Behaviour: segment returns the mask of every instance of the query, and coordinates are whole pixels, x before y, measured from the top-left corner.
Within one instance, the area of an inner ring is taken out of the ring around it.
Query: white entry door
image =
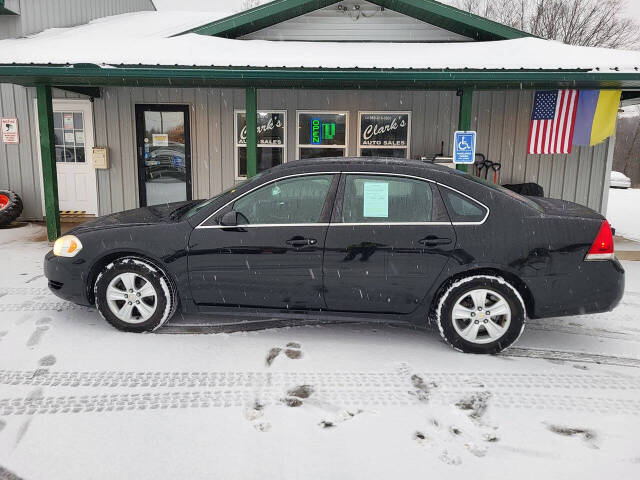
[[[91,215],[97,215],[97,196],[96,175],[91,159],[92,150],[94,146],[92,104],[89,100],[53,99],[53,113],[56,163],[58,187],[59,207],[60,211],[73,211]]]

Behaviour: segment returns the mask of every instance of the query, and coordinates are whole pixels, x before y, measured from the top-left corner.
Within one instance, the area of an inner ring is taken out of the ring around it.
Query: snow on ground
[[[607,218],[611,224],[616,230],[616,235],[640,242],[640,222],[638,219],[638,215],[640,203],[640,189],[609,189],[609,201],[607,211]]]
[[[212,321],[207,317],[179,318],[161,334],[130,334],[117,331],[100,319],[95,310],[64,303],[48,292],[40,263],[48,248],[40,226],[0,231],[0,476],[9,471],[24,479],[203,478],[362,479],[391,478],[503,478],[517,475],[518,480],[548,478],[637,478],[640,473],[640,449],[636,440],[640,425],[640,327],[636,310],[640,305],[640,262],[627,262],[627,294],[613,313],[530,322],[518,345],[500,356],[470,356],[452,351],[434,331],[370,324],[317,325],[197,335],[176,333],[182,325]]]

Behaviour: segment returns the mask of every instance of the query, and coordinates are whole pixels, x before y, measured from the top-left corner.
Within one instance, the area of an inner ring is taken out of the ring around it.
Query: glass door
[[[185,105],[136,105],[136,120],[139,187],[140,206],[148,206],[183,201],[191,199],[191,169],[189,115],[189,107]]]

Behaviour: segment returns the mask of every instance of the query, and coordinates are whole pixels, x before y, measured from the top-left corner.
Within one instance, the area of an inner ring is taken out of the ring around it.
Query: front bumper
[[[57,296],[65,300],[78,304],[89,306],[92,304],[88,297],[87,284],[88,265],[84,259],[75,257],[71,258],[61,257],[55,256],[51,250],[46,255],[44,261],[44,272],[45,276],[48,280],[49,289]]]
[[[533,278],[529,278],[525,280],[532,294],[534,302],[534,311],[528,315],[532,318],[539,318],[599,313],[611,311],[618,305],[624,294],[625,280],[625,272],[618,259],[603,261],[582,262],[580,270],[571,274]]]

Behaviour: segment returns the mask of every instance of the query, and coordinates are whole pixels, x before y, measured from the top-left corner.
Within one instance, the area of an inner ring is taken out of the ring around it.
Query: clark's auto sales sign
[[[6,144],[19,144],[18,123],[17,118],[0,118],[0,129],[2,136],[2,142]]]
[[[408,141],[409,113],[403,113],[399,114],[391,113],[362,113],[360,124],[360,146],[378,146],[401,147],[406,147]]]

